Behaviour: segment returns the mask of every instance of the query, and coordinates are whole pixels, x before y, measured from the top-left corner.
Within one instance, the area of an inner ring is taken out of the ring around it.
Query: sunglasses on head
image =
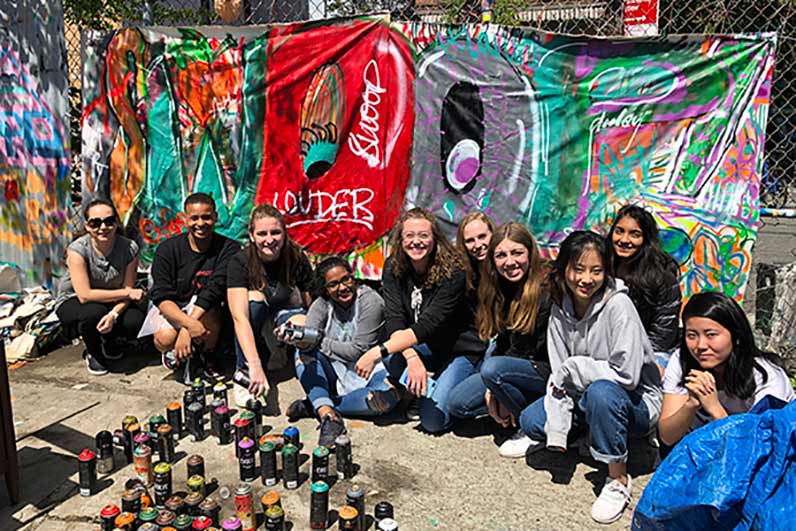
[[[92,218],[86,221],[86,225],[93,229],[98,229],[102,224],[108,227],[112,227],[116,224],[116,220],[115,216],[110,216],[105,218]]]

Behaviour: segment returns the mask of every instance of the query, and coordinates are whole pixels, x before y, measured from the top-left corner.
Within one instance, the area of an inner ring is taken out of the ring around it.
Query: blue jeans
[[[597,461],[610,464],[627,462],[627,439],[629,435],[644,435],[650,432],[649,410],[639,394],[627,391],[618,384],[607,380],[598,380],[589,385],[578,402],[573,414],[571,434],[586,427],[590,430],[591,445],[590,450],[592,457]],[[540,398],[524,410],[520,417],[520,426],[530,439],[539,442],[543,442],[547,439],[544,428],[547,417],[544,406],[544,398]]]
[[[316,349],[310,352],[295,352],[295,363],[297,376],[304,390],[316,411],[323,406],[330,406],[343,416],[374,416],[389,412],[398,404],[398,398],[395,393],[385,392],[381,396],[384,407],[377,410],[371,407],[367,398],[372,392],[389,391],[393,388],[386,381],[386,370],[381,370],[373,374],[365,387],[350,392],[340,397],[337,393],[337,375],[329,358]]]
[[[437,433],[447,430],[453,422],[449,410],[450,395],[453,388],[470,376],[477,373],[477,369],[470,360],[463,356],[444,359],[435,356],[424,343],[413,347],[418,353],[427,369],[435,373],[436,386],[430,398],[422,397],[420,407],[420,422],[424,430],[431,433]],[[406,367],[406,361],[402,354],[397,353],[388,357],[384,362],[391,379],[397,383]]]
[[[263,339],[261,332],[269,318],[273,320],[275,327],[283,324],[294,315],[305,313],[304,308],[282,309],[270,308],[266,302],[262,301],[249,301],[249,321],[254,335],[255,341],[258,347],[258,352],[263,368],[267,367],[268,355],[269,353],[267,349],[260,349]],[[248,371],[248,365],[236,334],[235,338],[236,368]]]

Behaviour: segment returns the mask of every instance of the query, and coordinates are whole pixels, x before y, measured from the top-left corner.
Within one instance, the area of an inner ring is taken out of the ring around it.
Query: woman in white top
[[[717,292],[705,292],[694,295],[685,306],[682,316],[685,330],[679,351],[674,353],[666,369],[663,384],[664,397],[659,423],[659,436],[664,443],[673,446],[689,432],[713,420],[748,411],[764,397],[769,395],[787,402],[794,400],[794,393],[777,355],[759,350],[755,343],[750,323],[740,307],[732,298]]]

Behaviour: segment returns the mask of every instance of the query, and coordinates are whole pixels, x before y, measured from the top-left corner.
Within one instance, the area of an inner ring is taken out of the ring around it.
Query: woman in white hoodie
[[[655,428],[661,405],[660,375],[652,349],[638,314],[622,281],[612,277],[610,251],[607,242],[595,232],[577,231],[569,235],[562,243],[551,273],[551,293],[553,300],[548,328],[547,344],[551,371],[545,396],[527,407],[521,414],[520,426],[530,439],[529,452],[546,447],[551,450],[566,451],[568,437],[585,428],[590,429],[590,450],[593,458],[608,465],[608,478],[591,511],[594,521],[609,524],[620,518],[631,497],[631,479],[627,472],[627,439],[630,434],[643,435]]]

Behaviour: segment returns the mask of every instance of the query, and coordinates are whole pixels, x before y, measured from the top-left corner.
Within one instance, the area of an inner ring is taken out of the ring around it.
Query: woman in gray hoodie
[[[553,450],[565,451],[569,434],[586,427],[590,430],[590,450],[593,458],[608,465],[608,478],[591,511],[594,520],[601,523],[610,523],[620,518],[631,497],[631,479],[627,472],[627,437],[632,434],[643,435],[655,428],[662,401],[660,377],[651,346],[637,312],[622,281],[611,277],[611,253],[604,238],[594,232],[576,231],[569,235],[562,243],[551,273],[551,293],[553,300],[547,334],[547,345],[551,369],[545,396],[527,407],[521,414],[520,426],[532,441],[529,452],[546,447]]]

